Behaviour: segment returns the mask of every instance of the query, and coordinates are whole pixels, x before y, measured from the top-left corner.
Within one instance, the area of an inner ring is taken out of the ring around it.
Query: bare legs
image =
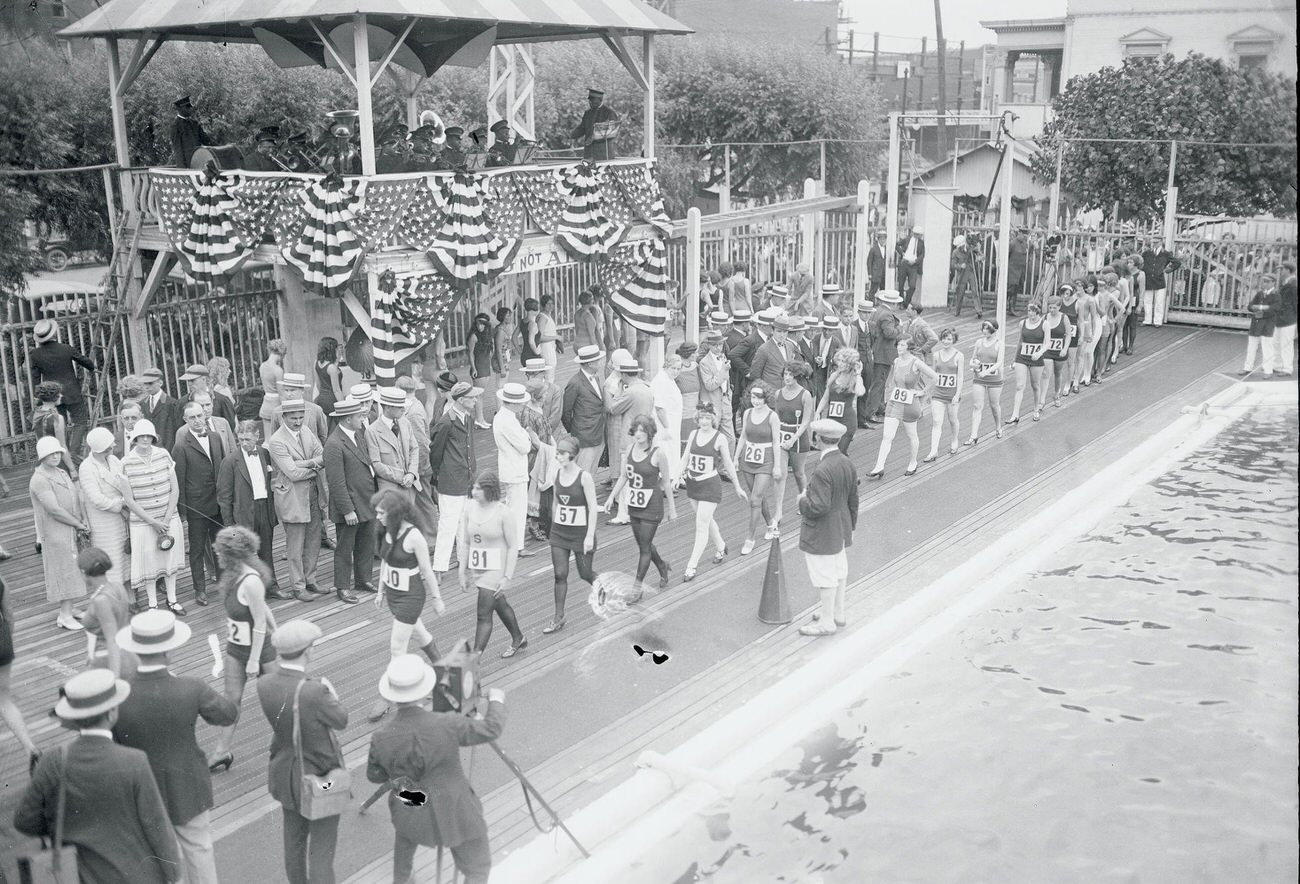
[[[875,466],[872,473],[877,474],[883,473],[884,465],[892,447],[892,442],[901,423],[908,438],[910,454],[907,470],[911,472],[916,470],[919,450],[919,435],[916,421],[904,422],[895,417],[885,416],[881,444]]]
[[[742,472],[741,476],[749,496],[750,517],[747,546],[751,548],[758,538],[761,531],[772,522],[769,500],[772,489],[772,476],[768,474],[757,474]]]
[[[944,423],[951,429],[951,440],[950,451],[955,453],[957,449],[960,431],[957,403],[942,401],[935,399],[930,402],[931,418],[931,446],[927,461],[935,459],[939,451]]]
[[[798,492],[802,493],[805,489],[807,484],[806,474],[804,465],[805,453],[790,451],[784,453],[787,458],[787,469],[782,475],[781,479],[775,482],[774,500],[779,504],[776,522],[779,523],[780,515],[784,505],[785,491],[788,478],[793,472]],[[778,447],[778,457],[783,456]]]
[[[986,402],[993,416],[995,427],[999,436],[1001,436],[1002,413],[1000,399],[1002,389],[1001,385],[992,387],[976,384],[972,386],[973,394],[973,405],[971,435],[965,444],[972,445],[978,441],[983,412]]]
[[[29,756],[36,752],[36,747],[30,736],[23,717],[12,697],[11,686],[11,665],[2,665],[0,669],[0,716],[8,726]]]
[[[1026,385],[1031,389],[1031,402],[1035,407],[1035,418],[1038,418],[1038,404],[1040,396],[1040,390],[1043,386],[1043,366],[1032,367],[1021,363],[1015,363],[1016,387],[1012,414],[1008,421],[1010,423],[1018,422]]]

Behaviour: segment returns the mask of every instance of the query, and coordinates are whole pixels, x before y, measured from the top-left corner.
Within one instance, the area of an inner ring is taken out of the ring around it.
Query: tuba
[[[420,113],[418,120],[418,128],[422,129],[426,127],[431,131],[431,140],[434,145],[441,145],[445,143],[445,125],[438,114],[432,110],[425,110]]]

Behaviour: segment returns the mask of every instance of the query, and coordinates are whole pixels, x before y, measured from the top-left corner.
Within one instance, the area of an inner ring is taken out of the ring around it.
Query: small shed
[[[970,212],[995,207],[1002,185],[994,186],[1003,146],[986,142],[913,176],[911,183],[912,198],[911,215],[917,224],[922,224],[932,201],[922,198],[923,189],[930,186],[954,189],[953,208],[959,212]],[[1037,181],[1032,174],[1031,165],[1034,151],[1018,142],[1013,146],[1012,192],[1012,224],[1034,226],[1040,216],[1048,216],[1050,208],[1050,184]],[[984,205],[992,189],[994,195],[990,205]]]

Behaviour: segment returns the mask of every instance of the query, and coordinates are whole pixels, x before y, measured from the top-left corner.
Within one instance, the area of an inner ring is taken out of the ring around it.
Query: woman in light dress
[[[126,519],[128,512],[121,490],[121,461],[112,452],[115,441],[112,431],[104,427],[96,427],[87,434],[86,441],[91,454],[80,463],[79,474],[87,522],[90,528],[92,545],[104,551],[112,563],[106,574],[107,580],[126,586],[130,585],[129,554],[127,550],[128,527]]]
[[[37,466],[28,485],[38,534],[42,542],[41,556],[47,601],[59,604],[59,613],[55,624],[61,628],[75,631],[84,628],[74,615],[72,603],[85,597],[85,585],[77,565],[77,532],[87,533],[89,529],[83,518],[81,502],[76,486],[62,464],[69,453],[54,436],[44,436],[37,440]]]

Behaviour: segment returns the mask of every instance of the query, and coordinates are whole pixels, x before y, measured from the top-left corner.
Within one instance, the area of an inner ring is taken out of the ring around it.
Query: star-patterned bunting
[[[237,182],[237,177],[220,172],[213,164],[209,164],[192,202],[189,215],[190,220],[185,239],[179,250],[182,266],[187,277],[196,282],[214,283],[232,274],[252,255],[253,247],[236,227],[232,219],[232,212],[239,204],[228,192],[228,188]]]
[[[358,193],[361,179],[346,179],[332,173],[312,184],[303,193],[305,220],[302,231],[289,247],[281,251],[286,261],[300,270],[306,284],[319,286],[327,291],[337,289],[349,281],[359,265],[363,252],[363,245],[351,228],[361,201]]]
[[[564,208],[563,214],[555,232],[557,240],[570,257],[577,261],[590,262],[606,258],[626,233],[626,227],[611,220],[605,213],[599,168],[591,162],[584,162],[563,172],[560,187]]]

